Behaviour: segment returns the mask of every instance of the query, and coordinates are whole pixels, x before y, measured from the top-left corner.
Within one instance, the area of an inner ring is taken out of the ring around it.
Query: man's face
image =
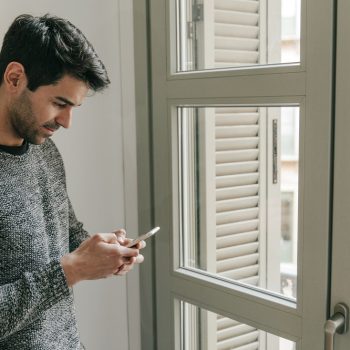
[[[24,139],[33,144],[41,144],[49,137],[60,127],[69,128],[72,116],[72,107],[80,106],[88,91],[86,83],[66,75],[57,83],[53,85],[43,86],[32,92],[26,88],[11,104],[8,110],[9,122],[14,134],[20,139]]]

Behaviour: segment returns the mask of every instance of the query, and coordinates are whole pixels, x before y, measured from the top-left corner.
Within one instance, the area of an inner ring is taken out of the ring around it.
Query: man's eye
[[[54,102],[54,105],[60,108],[65,108],[66,106],[66,104],[64,103]]]

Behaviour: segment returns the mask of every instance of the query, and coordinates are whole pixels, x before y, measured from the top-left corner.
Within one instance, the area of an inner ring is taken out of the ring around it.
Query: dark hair
[[[94,91],[99,91],[104,89],[110,82],[104,65],[97,55],[92,46],[81,31],[68,21],[48,14],[41,17],[35,17],[25,14],[17,17],[12,24],[5,35],[2,48],[0,54],[0,75],[2,84],[6,68],[10,62],[16,62],[21,63],[24,67],[28,82],[28,88],[33,91],[40,86],[53,84],[58,81],[66,74],[84,82]]]

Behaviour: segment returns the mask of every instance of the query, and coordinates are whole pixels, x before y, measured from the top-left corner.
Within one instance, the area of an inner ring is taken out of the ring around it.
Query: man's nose
[[[56,123],[63,127],[67,129],[71,126],[72,116],[72,108],[71,106],[67,106],[59,115],[60,116],[56,117]]]

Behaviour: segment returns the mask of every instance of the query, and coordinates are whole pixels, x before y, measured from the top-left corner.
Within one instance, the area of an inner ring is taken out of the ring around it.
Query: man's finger
[[[123,257],[136,257],[139,255],[139,251],[136,249],[129,248],[119,245],[106,243],[102,243],[107,253],[113,254],[118,253]]]
[[[138,249],[142,249],[146,247],[146,242],[143,240],[138,243],[137,244],[134,248]]]
[[[110,240],[112,241],[108,242],[104,241],[99,241],[98,244],[100,247],[100,249],[103,249],[105,255],[118,255],[121,257],[134,257],[138,256],[139,252],[137,249],[135,249],[127,248],[121,245],[116,241]]]
[[[118,229],[114,231],[113,232],[117,238],[119,243],[124,244],[125,239],[126,235],[126,231],[123,229]]]
[[[141,254],[139,254],[136,258],[135,264],[136,263],[138,263],[139,264],[143,262],[144,260],[144,256]]]
[[[121,228],[119,229],[118,229],[114,231],[112,232],[117,235],[121,235],[126,236],[126,230]]]
[[[124,264],[127,265],[131,265],[135,263],[137,259],[137,257],[123,257]]]
[[[99,241],[105,242],[108,243],[118,243],[118,240],[115,234],[113,233],[99,233],[95,235],[94,234],[93,238]]]

